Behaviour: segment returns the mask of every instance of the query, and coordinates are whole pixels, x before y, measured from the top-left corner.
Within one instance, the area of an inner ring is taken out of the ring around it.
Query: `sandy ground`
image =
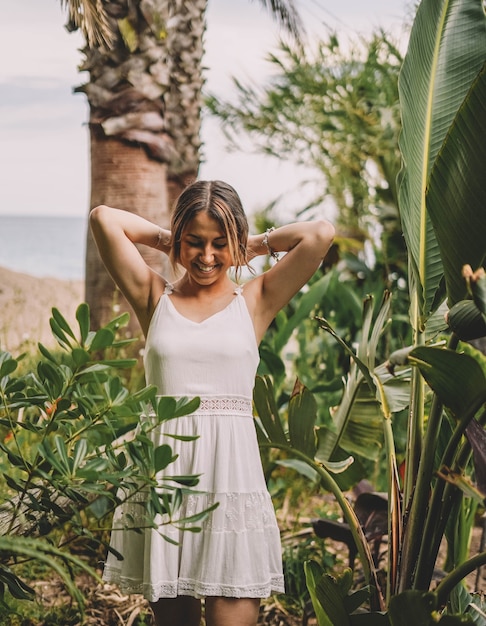
[[[0,267],[0,349],[10,351],[14,356],[29,348],[36,347],[38,342],[51,346],[56,345],[50,330],[49,321],[52,307],[58,308],[70,324],[75,323],[75,312],[77,307],[84,299],[84,281],[68,281],[51,278],[39,278]]]

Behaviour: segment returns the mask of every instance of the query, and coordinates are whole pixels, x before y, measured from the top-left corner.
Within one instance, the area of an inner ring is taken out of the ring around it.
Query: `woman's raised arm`
[[[151,314],[156,302],[151,302],[158,296],[154,292],[155,281],[161,284],[161,280],[146,263],[135,245],[141,244],[158,249],[168,254],[170,250],[171,232],[163,229],[139,216],[130,212],[101,205],[92,210],[90,216],[90,226],[101,257],[108,271],[123,294],[133,307],[143,327]]]
[[[254,323],[258,338],[262,337],[264,332],[275,316],[308,281],[321,264],[333,242],[335,231],[332,223],[322,220],[308,222],[298,222],[286,225],[262,234],[251,236],[248,242],[249,257],[263,254],[280,253],[280,260],[273,265],[271,269],[256,278],[250,288]]]

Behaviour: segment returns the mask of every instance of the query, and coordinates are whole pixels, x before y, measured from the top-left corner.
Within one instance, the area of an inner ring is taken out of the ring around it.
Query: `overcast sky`
[[[64,29],[65,17],[58,0],[3,0],[0,34],[0,214],[42,214],[84,216],[88,209],[89,187],[88,164],[89,160],[87,120],[88,108],[84,95],[71,93],[73,88],[88,79],[76,69],[82,58],[79,49],[84,43],[79,33],[70,34]],[[231,96],[231,75],[244,81],[263,82],[271,69],[264,57],[278,45],[279,29],[255,0],[208,0],[206,47],[207,88],[226,97]],[[213,121],[203,127],[206,162],[201,168],[200,177],[225,179],[236,187],[249,211],[259,208],[284,190],[293,188],[301,174],[290,164],[244,154],[225,154],[223,140],[214,127]],[[366,34],[380,26],[405,42],[406,24],[410,19],[412,0],[296,0],[308,31],[309,38],[324,38],[331,28],[352,37],[356,34]]]

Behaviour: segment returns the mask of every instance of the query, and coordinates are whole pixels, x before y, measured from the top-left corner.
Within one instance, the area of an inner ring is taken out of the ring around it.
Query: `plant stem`
[[[418,369],[414,367],[412,374],[410,397],[410,407],[407,440],[405,472],[403,495],[403,542],[401,552],[401,559],[398,584],[399,591],[409,588],[415,562],[415,556],[418,548],[416,544],[419,539],[417,513],[418,504],[412,504],[417,500],[415,491],[417,474],[422,454],[422,436],[424,416],[424,381]],[[416,345],[423,345],[425,341],[425,333],[416,331]]]
[[[439,606],[445,605],[448,597],[456,585],[460,583],[467,575],[486,563],[486,552],[482,552],[458,566],[451,572],[440,582],[435,591],[438,598]]]
[[[368,543],[360,523],[353,509],[341,490],[330,474],[321,463],[317,463],[305,454],[297,449],[285,444],[272,442],[268,443],[261,443],[260,447],[269,447],[282,450],[305,462],[317,472],[320,478],[321,483],[325,489],[333,493],[342,511],[344,519],[348,523],[352,535],[357,547],[362,564],[365,581],[369,585],[373,585],[376,590],[376,594],[374,602],[372,597],[372,605],[380,610],[384,610],[384,601],[380,589],[373,560]]]
[[[391,595],[395,594],[397,582],[399,551],[402,538],[402,526],[400,494],[400,488],[396,460],[395,446],[391,421],[388,417],[384,419],[384,436],[388,462],[388,562],[387,581],[386,598],[387,606]]]
[[[451,509],[452,501],[457,491],[457,487],[438,478],[433,489],[423,533],[424,538],[418,558],[417,569],[412,588],[419,589],[428,589],[442,538]],[[442,457],[441,466],[452,467],[455,471],[465,467],[471,451],[470,446],[467,441],[459,448],[461,439],[467,426],[481,405],[481,399],[475,404],[470,406],[457,425]]]

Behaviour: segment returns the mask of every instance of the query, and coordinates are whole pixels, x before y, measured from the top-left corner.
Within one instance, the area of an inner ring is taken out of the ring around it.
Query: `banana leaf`
[[[481,69],[456,117],[432,170],[427,197],[427,206],[441,252],[446,282],[449,307],[466,297],[467,288],[461,272],[463,266],[467,264],[474,269],[482,265],[486,254],[486,217],[484,175],[484,165],[486,161],[486,63]],[[484,38],[486,46],[486,29]]]
[[[416,311],[411,318],[416,331],[422,332],[427,319],[444,299],[445,291],[441,251],[444,255],[448,252],[440,250],[426,204],[426,193],[432,167],[451,125],[486,57],[485,17],[481,0],[423,0],[419,7],[410,36],[409,46],[399,78],[399,89],[403,127],[400,142],[403,164],[399,177],[399,208],[409,255],[411,294],[416,299]]]
[[[443,404],[449,408],[458,419],[468,408],[474,406],[478,409],[486,400],[486,378],[479,363],[471,356],[444,349],[433,347],[417,347],[409,355],[410,362],[418,368],[429,385],[437,395]]]

